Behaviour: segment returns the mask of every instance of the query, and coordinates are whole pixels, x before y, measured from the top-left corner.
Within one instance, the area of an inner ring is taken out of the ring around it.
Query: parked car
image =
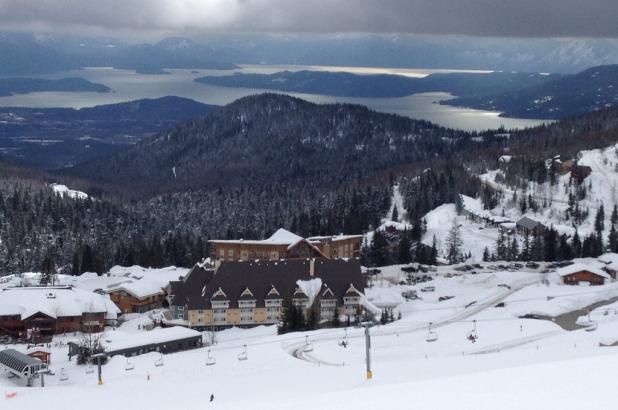
[[[465,306],[466,309],[478,303],[476,302],[478,301],[472,301]]]
[[[502,287],[510,290],[511,288],[511,286],[507,284],[502,283],[497,285],[498,287]]]
[[[451,299],[455,297],[453,296],[440,296],[438,299],[439,302],[445,301]]]
[[[433,292],[435,291],[435,287],[433,286],[426,286],[420,289],[422,290],[420,291],[425,292]]]
[[[402,296],[407,300],[415,300],[420,298],[415,290],[409,290],[407,291],[402,292]]]

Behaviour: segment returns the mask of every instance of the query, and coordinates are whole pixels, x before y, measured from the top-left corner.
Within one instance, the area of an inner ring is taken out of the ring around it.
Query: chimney
[[[314,277],[315,269],[315,258],[311,258],[313,259],[310,259],[309,273],[311,277]]]

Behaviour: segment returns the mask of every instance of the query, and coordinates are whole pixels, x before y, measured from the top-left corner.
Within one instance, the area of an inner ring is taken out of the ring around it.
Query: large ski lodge
[[[281,228],[270,237],[263,240],[211,240],[212,258],[218,262],[227,261],[243,261],[266,260],[321,258],[331,259],[348,258],[356,258],[360,256],[362,235],[321,236],[304,238]]]
[[[355,321],[363,309],[364,280],[361,273],[360,263],[358,259],[318,259],[266,261],[224,261],[214,270],[203,269],[198,265],[186,276],[179,281],[171,282],[170,309],[175,320],[185,320],[189,327],[196,329],[221,329],[233,326],[248,327],[263,324],[279,324],[285,300],[289,300],[307,314],[311,308],[316,310],[318,321],[327,326],[336,316],[343,321]]]

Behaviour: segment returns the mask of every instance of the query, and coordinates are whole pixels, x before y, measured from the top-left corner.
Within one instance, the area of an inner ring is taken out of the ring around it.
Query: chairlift
[[[305,345],[303,349],[303,352],[308,353],[313,351],[313,346],[308,341],[308,336],[305,336],[306,340],[305,341]]]
[[[134,363],[130,362],[128,358],[127,359],[125,369],[125,371],[130,371],[134,369],[135,367]]]
[[[60,381],[67,381],[69,379],[68,375],[64,372],[64,368],[61,368]]]
[[[431,330],[432,322],[429,323],[428,332],[426,336],[426,342],[434,342],[438,340],[438,334],[435,332],[434,332]]]
[[[586,323],[583,323],[584,326],[587,326],[583,329],[587,332],[589,332],[596,331],[598,327],[598,323],[590,318],[590,311],[588,314],[588,319]]]
[[[244,345],[243,346],[243,350],[238,356],[238,360],[240,361],[244,361],[248,359],[246,344]]]
[[[473,329],[468,333],[467,338],[470,342],[474,343],[477,341],[478,337],[477,331],[476,328],[476,320],[473,321],[474,324]]]
[[[216,361],[214,357],[211,357],[210,350],[209,348],[208,353],[208,355],[206,363],[206,366],[212,366],[216,364]]]
[[[338,345],[342,347],[347,348],[349,345],[348,339],[347,328],[344,329],[345,333],[344,337],[339,340]]]
[[[163,357],[163,355],[161,354],[159,359],[156,360],[154,364],[156,368],[157,367],[161,367],[164,366]]]

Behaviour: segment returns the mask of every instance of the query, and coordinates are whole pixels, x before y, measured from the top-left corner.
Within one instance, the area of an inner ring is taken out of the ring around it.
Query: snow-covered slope
[[[517,220],[523,216],[527,216],[548,226],[553,225],[560,233],[573,234],[575,230],[572,218],[567,218],[566,213],[569,206],[569,194],[577,196],[577,187],[575,183],[571,183],[571,172],[559,176],[556,184],[552,186],[549,182],[538,184],[534,182],[529,182],[526,188],[517,190],[517,199],[530,195],[538,204],[540,209],[536,212],[528,210],[523,214],[517,203],[513,201],[514,190],[495,181],[502,171],[495,170],[481,176],[483,180],[495,189],[504,193],[504,197],[498,206],[491,212],[495,214],[504,214],[513,220]],[[589,150],[580,152],[578,156],[578,165],[583,166],[589,166],[593,172],[585,178],[581,185],[586,191],[586,196],[579,201],[579,209],[588,211],[588,216],[576,227],[581,234],[587,234],[592,232],[594,228],[594,220],[598,208],[603,204],[605,211],[605,228],[607,233],[611,227],[609,221],[613,207],[618,201],[618,145],[601,150]]]
[[[87,194],[83,192],[70,189],[65,185],[55,183],[51,183],[50,186],[54,192],[62,196],[66,196],[77,199],[84,199],[89,198]]]
[[[97,385],[96,372],[88,374],[85,367],[67,360],[65,342],[79,339],[79,335],[56,336],[51,344],[53,375],[45,376],[46,387],[25,388],[25,382],[0,374],[0,388],[6,408],[22,410],[43,407],[52,410],[71,408],[107,409],[112,408],[158,409],[208,407],[226,409],[250,408],[263,409],[410,409],[501,409],[542,408],[571,410],[612,408],[614,402],[613,375],[618,364],[618,352],[612,347],[599,347],[599,341],[611,342],[618,339],[618,317],[615,313],[616,304],[598,307],[590,315],[599,325],[595,332],[565,330],[550,320],[521,319],[518,315],[532,309],[546,309],[548,303],[564,308],[553,313],[561,313],[617,295],[616,284],[594,287],[565,286],[553,281],[550,287],[539,283],[543,276],[534,271],[465,273],[447,277],[446,271],[457,272],[451,267],[440,267],[429,284],[398,285],[390,280],[401,272],[401,266],[384,268],[384,280],[378,278],[368,296],[375,300],[386,299],[405,290],[417,290],[422,299],[401,302],[395,312],[402,312],[402,320],[370,329],[373,379],[366,381],[364,328],[326,329],[309,332],[277,335],[274,326],[250,329],[230,329],[216,334],[217,345],[163,356],[163,366],[154,366],[161,357],[157,352],[129,358],[135,368],[126,371],[127,358],[115,356],[103,368],[103,385]],[[128,321],[115,330],[109,329],[105,337],[115,342],[156,338],[157,334],[138,326],[149,321],[145,315]],[[431,343],[426,341],[428,322],[439,338]],[[474,327],[479,338],[473,343],[466,337]],[[246,347],[248,361],[238,361],[237,356]],[[208,356],[216,359],[215,366],[205,366]],[[432,293],[419,290],[430,284],[436,288]],[[314,351],[303,352],[308,341]],[[344,337],[348,344],[345,348],[338,344]],[[27,345],[13,345],[24,352]],[[60,380],[61,372],[68,376],[68,380]],[[441,302],[439,296],[454,296]],[[214,394],[214,402],[208,403],[209,395]]]

